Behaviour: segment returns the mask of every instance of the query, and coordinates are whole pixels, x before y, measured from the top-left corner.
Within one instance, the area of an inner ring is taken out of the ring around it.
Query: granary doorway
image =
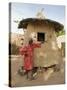
[[[45,33],[41,32],[38,32],[37,35],[37,41],[39,41],[43,43],[45,42]]]

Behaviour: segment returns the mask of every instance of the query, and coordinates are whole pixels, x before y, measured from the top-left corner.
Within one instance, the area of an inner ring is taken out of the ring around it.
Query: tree
[[[65,30],[64,29],[58,32],[56,32],[57,37],[63,35],[65,35]]]

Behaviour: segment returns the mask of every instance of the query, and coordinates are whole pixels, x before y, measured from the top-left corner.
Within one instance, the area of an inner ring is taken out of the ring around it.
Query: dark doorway
[[[38,32],[37,35],[37,40],[43,43],[45,42],[45,33]]]

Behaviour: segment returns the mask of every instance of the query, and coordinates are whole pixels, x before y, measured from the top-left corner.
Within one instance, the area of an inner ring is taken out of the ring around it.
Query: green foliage
[[[57,37],[65,34],[65,30],[60,30],[62,31],[56,32]]]

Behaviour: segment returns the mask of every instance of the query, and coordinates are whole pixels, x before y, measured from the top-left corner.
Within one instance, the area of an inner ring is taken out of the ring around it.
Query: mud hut
[[[60,64],[62,58],[60,52],[59,52],[57,43],[56,38],[56,33],[54,32],[58,32],[64,28],[65,27],[61,24],[55,21],[49,19],[43,18],[39,18],[41,17],[37,18],[27,18],[20,21],[18,28],[23,28],[24,31],[25,29],[25,41],[24,39],[25,43],[26,44],[27,44],[29,40],[30,36],[31,38],[32,36],[33,40],[40,41],[42,42],[42,44],[41,48],[39,48],[35,49],[34,56],[34,60],[35,66],[40,67],[49,67],[53,65]]]

